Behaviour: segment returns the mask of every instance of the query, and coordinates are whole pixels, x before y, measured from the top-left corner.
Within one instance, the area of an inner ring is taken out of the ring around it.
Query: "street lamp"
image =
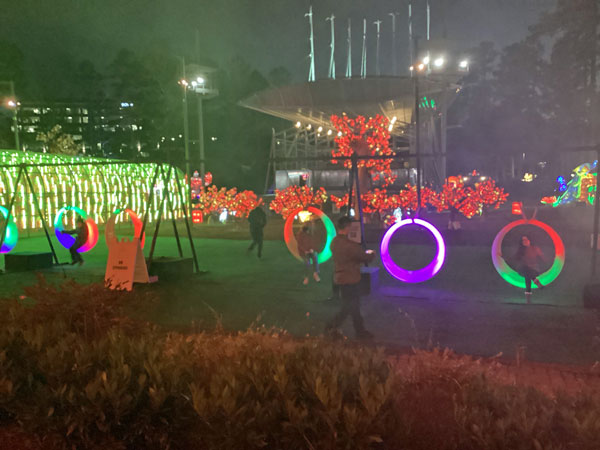
[[[13,123],[15,142],[15,146],[16,150],[21,150],[20,145],[19,133],[18,114],[18,109],[21,103],[10,98],[7,102],[7,107],[13,110]]]
[[[15,146],[16,150],[21,150],[20,143],[19,135],[18,114],[18,109],[20,105],[16,98],[14,86],[14,81],[6,81],[4,82],[0,82],[2,84],[9,85],[10,89],[10,98],[6,102],[6,107],[13,110],[13,123],[15,142]]]
[[[184,142],[186,165],[186,174],[190,176],[189,133],[187,102],[187,91],[191,90],[197,95],[198,119],[198,144],[200,160],[200,177],[204,180],[205,170],[205,164],[204,141],[203,118],[202,100],[212,98],[217,96],[219,92],[211,81],[211,74],[217,71],[216,69],[195,65],[188,65],[187,71],[196,74],[189,82],[186,76],[186,69],[184,61],[183,74],[183,79],[178,83],[184,87]]]
[[[439,57],[434,60],[434,63],[433,63],[436,68],[440,68],[444,65],[445,61],[443,57]]]

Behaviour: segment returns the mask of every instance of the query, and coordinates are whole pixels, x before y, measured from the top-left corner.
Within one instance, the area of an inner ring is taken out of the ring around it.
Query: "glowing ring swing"
[[[303,261],[298,252],[297,243],[293,230],[293,222],[295,217],[301,212],[305,210],[317,216],[323,223],[327,233],[327,237],[325,245],[322,251],[318,253],[318,263],[320,264],[325,262],[330,259],[332,255],[330,246],[333,239],[336,235],[335,227],[333,223],[325,213],[319,209],[314,207],[305,208],[299,208],[291,213],[286,220],[284,228],[284,240],[289,250],[296,259]]]
[[[0,206],[0,212],[4,218],[6,222],[6,232],[4,240],[2,245],[0,248],[0,253],[8,253],[15,247],[18,240],[18,231],[17,226],[12,215],[10,215],[8,209],[4,207]],[[2,232],[1,228],[0,232]]]
[[[417,283],[429,280],[437,274],[443,265],[445,260],[446,250],[445,243],[441,234],[431,223],[421,219],[405,219],[394,224],[387,230],[382,239],[380,247],[380,256],[383,264],[387,271],[398,280],[408,283]],[[417,270],[407,270],[397,265],[392,259],[389,253],[389,245],[392,237],[399,229],[410,224],[414,224],[424,228],[432,234],[436,242],[436,254],[432,261],[426,266]]]
[[[105,239],[108,246],[110,247],[113,243],[117,242],[117,238],[115,232],[115,224],[116,218],[119,214],[123,212],[127,214],[131,218],[134,228],[134,237],[139,237],[141,233],[143,226],[143,222],[133,210],[129,209],[116,209],[109,219],[106,224],[105,233]],[[145,240],[145,232],[141,238],[141,248],[144,248]]]
[[[63,215],[68,211],[73,211],[83,218],[88,230],[88,237],[86,242],[82,246],[77,249],[77,253],[83,253],[92,249],[97,243],[99,235],[97,226],[93,219],[83,210],[75,206],[65,206],[58,211],[54,221],[55,235],[62,246],[68,249],[75,243],[76,239],[74,236],[64,233],[64,226],[62,220]]]
[[[525,225],[531,225],[540,228],[546,232],[552,240],[555,250],[555,257],[551,268],[537,277],[542,285],[546,285],[555,280],[563,269],[565,258],[565,250],[564,245],[560,237],[553,228],[544,223],[534,219],[522,219],[510,223],[500,230],[493,242],[491,251],[492,255],[492,260],[495,268],[502,278],[509,283],[517,287],[525,288],[525,278],[509,266],[504,259],[500,256],[503,239],[509,231],[518,226]],[[532,288],[537,288],[536,284],[532,282]]]

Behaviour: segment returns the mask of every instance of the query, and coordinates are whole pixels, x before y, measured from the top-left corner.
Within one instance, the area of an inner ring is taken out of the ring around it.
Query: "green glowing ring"
[[[522,219],[510,223],[500,230],[493,242],[492,247],[492,260],[495,268],[504,280],[517,287],[526,288],[525,279],[518,272],[511,268],[501,256],[501,250],[503,239],[509,231],[518,226],[525,225],[537,226],[546,232],[552,240],[555,250],[555,255],[553,263],[549,270],[541,274],[538,278],[542,285],[546,285],[554,281],[562,271],[565,260],[565,250],[563,242],[555,230],[548,225],[535,219]],[[533,284],[534,289],[538,287]]]
[[[318,253],[318,263],[320,264],[325,262],[330,259],[332,255],[330,246],[333,239],[336,235],[336,230],[334,224],[324,212],[317,208],[313,207],[309,207],[307,208],[299,208],[291,213],[286,220],[284,228],[284,240],[289,250],[296,259],[303,261],[298,251],[296,238],[293,232],[293,223],[294,219],[301,211],[306,210],[318,216],[322,221],[325,227],[327,233],[327,237],[325,245],[322,251]]]

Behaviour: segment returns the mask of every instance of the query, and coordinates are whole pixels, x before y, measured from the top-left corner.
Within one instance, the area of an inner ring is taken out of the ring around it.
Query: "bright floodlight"
[[[469,63],[468,60],[461,60],[459,64],[459,68],[464,69],[468,68]]]
[[[411,65],[409,68],[410,71],[413,71],[414,70],[414,66]]]
[[[428,63],[429,65],[430,59],[430,58],[431,57],[427,56],[423,58],[423,64],[427,65]]]
[[[197,81],[198,84],[203,84],[205,83],[205,79],[202,77],[197,77],[196,81]]]
[[[8,106],[10,107],[14,107],[16,106],[16,102],[13,100],[9,100],[7,103]]]
[[[434,66],[439,68],[443,66],[445,62],[445,61],[443,57],[439,57],[435,59],[433,65],[434,63]]]
[[[417,68],[420,72],[421,71],[425,68],[425,64],[421,63],[417,66]]]
[[[301,122],[299,121],[297,122],[296,122],[295,126],[298,128],[302,127],[301,126]]]

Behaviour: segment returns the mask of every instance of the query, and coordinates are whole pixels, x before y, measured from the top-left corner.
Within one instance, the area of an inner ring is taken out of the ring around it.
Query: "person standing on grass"
[[[532,291],[532,282],[535,283],[538,288],[543,289],[544,287],[537,278],[541,272],[539,262],[544,259],[543,253],[539,247],[533,245],[529,237],[525,235],[521,236],[519,247],[513,258],[517,272],[525,278],[526,289],[525,294],[527,303],[531,303]]]
[[[258,248],[258,258],[262,258],[263,238],[263,230],[267,222],[267,218],[265,213],[261,205],[259,205],[249,213],[248,218],[249,225],[252,242],[248,249],[248,252],[252,251],[256,245]]]
[[[69,249],[71,256],[72,260],[71,264],[73,265],[77,263],[81,266],[84,262],[84,261],[81,255],[77,250],[87,242],[88,238],[88,230],[87,226],[82,218],[78,217],[76,221],[76,229],[68,231],[63,231],[63,234],[77,235],[73,244]]]
[[[519,247],[514,257],[514,259],[517,265],[517,271],[525,278],[526,288],[525,292],[527,303],[530,303],[532,294],[532,280],[540,289],[545,288],[537,278],[541,273],[539,262],[545,258],[540,248],[532,244],[528,236],[523,235],[521,238]]]
[[[318,259],[318,253],[314,250],[315,246],[314,238],[311,232],[308,224],[304,224],[296,236],[297,245],[299,254],[305,263],[305,276],[303,282],[304,285],[308,285],[310,272],[312,267],[312,275],[316,282],[320,282]]]
[[[337,236],[333,240],[331,244],[334,266],[334,283],[338,287],[341,300],[341,309],[326,326],[325,332],[331,332],[336,329],[343,323],[347,316],[351,315],[355,331],[358,338],[368,339],[374,336],[365,329],[362,316],[360,312],[360,301],[359,286],[361,279],[360,265],[374,260],[375,255],[372,250],[363,250],[361,245],[348,239],[348,235],[352,221],[349,217],[345,216],[338,220]]]

